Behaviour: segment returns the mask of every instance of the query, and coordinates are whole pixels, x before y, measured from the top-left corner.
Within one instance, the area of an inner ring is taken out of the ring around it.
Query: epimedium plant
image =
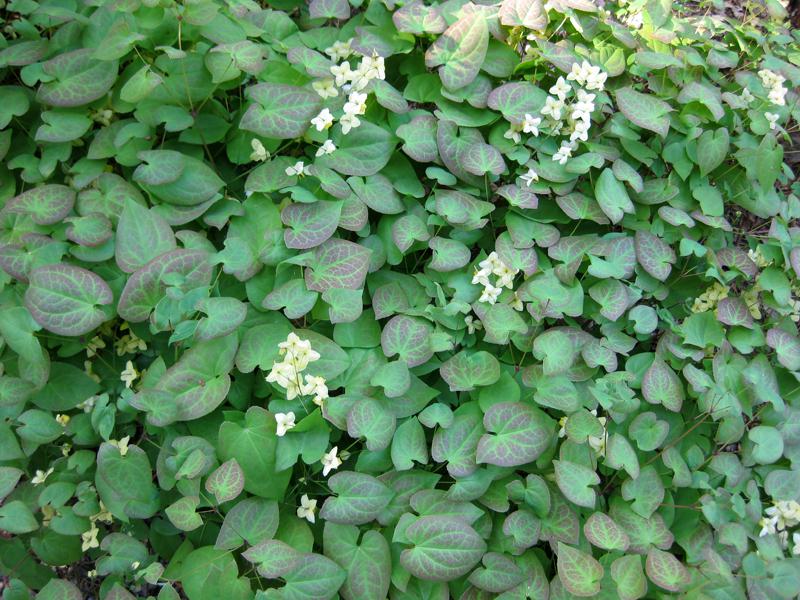
[[[398,600],[420,598],[791,598],[800,593],[800,391],[798,199],[783,147],[797,129],[800,49],[778,3],[752,4],[744,23],[663,0],[444,1],[279,0],[266,7],[248,0],[11,1],[0,56],[0,337],[0,530],[0,568],[9,579],[3,598],[177,598]]]

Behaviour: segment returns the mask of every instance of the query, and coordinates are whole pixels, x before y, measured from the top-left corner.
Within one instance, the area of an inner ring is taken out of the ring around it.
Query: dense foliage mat
[[[266,8],[251,0],[11,0],[0,50],[0,416],[0,586],[5,600],[98,598],[343,600],[636,598],[791,598],[800,593],[800,287],[800,209],[787,147],[799,120],[800,36],[785,27],[779,2],[749,3],[743,23],[667,0],[504,0],[497,4],[470,1],[280,0]]]

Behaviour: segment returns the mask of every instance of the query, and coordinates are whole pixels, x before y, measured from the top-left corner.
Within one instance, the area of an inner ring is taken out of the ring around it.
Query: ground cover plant
[[[0,61],[0,584],[4,600],[98,598],[343,600],[638,598],[792,598],[800,594],[800,236],[795,176],[800,46],[779,2],[739,3],[734,16],[721,2],[542,0],[467,1],[281,0],[264,5],[248,0],[12,0],[5,5]]]

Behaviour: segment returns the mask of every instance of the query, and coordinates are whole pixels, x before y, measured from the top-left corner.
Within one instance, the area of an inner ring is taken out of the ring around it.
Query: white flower
[[[638,29],[642,27],[643,23],[643,12],[639,11],[634,13],[628,14],[625,19],[625,24],[634,29]]]
[[[353,114],[345,114],[340,118],[340,122],[342,129],[342,133],[346,135],[351,131],[349,130],[359,127],[361,123],[360,119]]]
[[[559,77],[555,85],[554,85],[548,90],[550,94],[557,96],[560,100],[565,100],[572,88],[562,76]]]
[[[109,444],[117,448],[121,456],[126,456],[129,449],[130,436],[125,436],[119,440],[109,440]]]
[[[133,382],[137,379],[139,375],[133,365],[132,361],[128,360],[126,363],[125,369],[121,372],[120,379],[122,381],[126,384],[126,388],[130,388]]]
[[[538,127],[540,124],[542,119],[538,117],[534,117],[526,112],[524,120],[522,124],[522,128],[523,132],[531,134],[535,136],[539,136],[539,131]]]
[[[792,554],[795,555],[800,555],[800,533],[796,532],[792,534],[792,543],[793,541]]]
[[[348,101],[343,108],[345,114],[358,115],[363,115],[366,110],[366,104],[367,94],[361,93],[357,91],[353,91],[348,97]]]
[[[97,350],[106,348],[106,343],[100,336],[96,336],[88,343],[86,352],[89,359],[97,354]]]
[[[338,95],[338,91],[335,85],[334,79],[325,79],[312,82],[312,87],[322,99],[337,97]]]
[[[301,506],[297,508],[297,516],[300,518],[304,518],[311,523],[315,523],[315,515],[317,500],[315,499],[309,499],[307,495],[303,494],[301,498]]]
[[[561,146],[557,152],[553,156],[551,160],[559,162],[559,164],[564,165],[572,155],[573,147],[571,143],[566,142],[562,142]]]
[[[747,104],[748,104],[752,103],[755,99],[755,98],[748,88],[743,88],[741,95],[741,99]]]
[[[331,470],[335,470],[342,464],[342,460],[337,455],[338,447],[334,446],[328,453],[323,454],[321,461],[323,468],[323,476],[327,477]]]
[[[498,277],[497,286],[500,287],[506,287],[513,290],[513,279],[519,271],[519,269],[509,267],[501,262],[500,266],[492,272]]]
[[[539,179],[538,173],[532,168],[529,168],[528,172],[520,177],[525,182],[527,187],[529,187],[533,181],[538,181]]]
[[[472,283],[474,285],[482,285],[484,286],[489,285],[489,277],[492,273],[491,268],[483,268],[481,269],[476,269],[473,274]]]
[[[764,115],[769,124],[769,128],[772,130],[775,130],[777,126],[777,122],[780,117],[780,115],[769,112],[765,112]]]
[[[478,265],[481,269],[489,269],[492,273],[497,269],[503,264],[498,255],[496,251],[492,251],[487,257],[487,258],[479,262]]]
[[[762,518],[759,522],[761,529],[759,533],[759,537],[764,537],[767,535],[776,534],[776,529],[777,519],[772,519]]]
[[[46,478],[53,473],[54,469],[52,466],[45,471],[39,470],[37,469],[33,478],[31,478],[31,482],[35,487],[45,482]]]
[[[252,151],[250,155],[250,161],[262,162],[267,160],[270,155],[263,145],[261,141],[254,137],[251,141],[251,145]]]
[[[768,100],[777,105],[781,106],[785,106],[785,97],[788,91],[786,87],[781,86],[772,89],[768,94]]]
[[[294,165],[286,168],[285,171],[286,175],[291,176],[295,176],[295,175],[300,177],[306,175],[306,169],[303,161],[297,161]]]
[[[282,437],[290,430],[295,427],[295,414],[291,411],[287,413],[276,413],[275,416],[277,436]]]
[[[604,85],[607,79],[607,73],[601,71],[599,67],[592,65],[591,70],[586,82],[586,88],[590,90],[598,90],[602,91],[604,89]]]
[[[349,63],[344,62],[339,65],[335,65],[330,67],[331,74],[335,77],[335,86],[340,87],[351,81],[353,74]]]
[[[329,391],[327,387],[325,378],[320,376],[306,375],[305,378],[306,383],[303,385],[302,390],[303,395],[314,395],[313,401],[317,406],[322,406],[324,400],[328,398]]]
[[[90,530],[87,531],[81,534],[82,540],[82,552],[86,552],[90,549],[99,547],[99,540],[98,542],[97,537],[99,530],[96,525],[92,522]]]
[[[579,89],[577,93],[577,104],[581,105],[581,108],[586,111],[591,113],[595,109],[594,101],[597,95],[588,93],[585,90]]]
[[[345,42],[337,41],[333,43],[334,44],[323,51],[328,55],[335,60],[347,59],[352,53],[351,46],[352,38]]]
[[[55,419],[62,427],[66,427],[71,419],[72,418],[68,415],[60,413],[56,415]]]
[[[333,116],[328,108],[323,108],[316,117],[311,119],[311,124],[315,126],[317,130],[321,132],[328,128],[332,125],[334,120]]]
[[[266,377],[266,381],[270,383],[276,383],[280,386],[286,388],[289,384],[290,381],[295,380],[297,376],[297,372],[295,368],[292,364],[285,362],[273,362],[272,368]]]
[[[479,302],[490,303],[488,304],[494,305],[502,291],[502,288],[491,286],[493,285],[489,284],[485,285],[484,289],[479,299]]]
[[[512,300],[508,303],[513,309],[520,312],[524,310],[524,305],[522,300],[515,291],[513,295]]]
[[[566,425],[568,420],[568,416],[564,416],[559,419],[559,424],[560,428],[558,434],[558,438],[562,438],[566,436]]]
[[[467,332],[472,335],[477,330],[482,329],[482,323],[478,320],[474,319],[472,315],[467,315],[464,320],[467,327]]]
[[[580,85],[585,87],[590,90],[602,90],[607,77],[606,73],[602,72],[598,66],[591,65],[589,62],[584,60],[581,64],[573,63],[570,73],[567,75],[567,79],[575,81]]]
[[[573,131],[570,136],[570,141],[580,140],[583,141],[588,141],[588,132],[590,128],[590,122],[582,120],[579,120],[574,123],[573,127]]]
[[[508,130],[504,134],[504,138],[512,140],[514,144],[518,144],[521,142],[521,138],[522,124],[517,124],[511,123]]]
[[[562,115],[561,112],[564,107],[564,101],[551,96],[547,96],[544,107],[540,111],[542,115],[547,116],[549,115],[553,120],[558,121],[560,120]]]
[[[315,155],[318,157],[333,153],[336,149],[336,147],[332,140],[329,139],[324,142],[320,148],[318,148]]]

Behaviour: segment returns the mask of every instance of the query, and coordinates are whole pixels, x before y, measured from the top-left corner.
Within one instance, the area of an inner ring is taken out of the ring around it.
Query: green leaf
[[[143,519],[151,517],[159,510],[160,504],[157,489],[152,481],[153,475],[147,454],[137,446],[129,445],[124,457],[118,448],[108,443],[102,443],[97,454],[97,470],[95,478],[95,485],[101,500],[115,517],[127,523],[131,519]]]
[[[381,336],[381,345],[384,353],[388,358],[397,355],[411,367],[420,365],[428,361],[434,353],[431,344],[431,337],[433,329],[429,322],[421,318],[398,315],[389,320],[384,327]]]
[[[200,515],[195,512],[198,505],[198,499],[191,497],[182,497],[164,509],[165,513],[172,524],[177,528],[183,531],[192,531],[203,525],[203,521]]]
[[[496,382],[500,377],[500,365],[496,358],[488,352],[482,351],[472,353],[465,351],[461,351],[442,364],[440,368],[441,377],[448,383],[451,392],[473,390],[477,386],[488,386]]]
[[[25,503],[19,500],[15,500],[5,503],[0,509],[0,528],[10,534],[15,535],[29,533],[38,529],[40,525],[33,514]]]
[[[254,546],[272,538],[278,529],[279,521],[278,505],[275,501],[253,497],[249,497],[236,503],[225,516],[214,548],[223,549],[234,549],[246,542],[250,545]]]
[[[309,290],[324,292],[333,288],[357,290],[363,287],[368,270],[371,251],[363,246],[337,238],[331,238],[315,249],[313,258],[309,267],[305,271],[305,283]]]
[[[472,527],[459,518],[435,515],[420,517],[406,529],[405,535],[412,547],[402,551],[400,557],[401,565],[415,576],[428,581],[450,581],[465,575],[478,563],[486,550],[486,544]]]
[[[444,86],[452,91],[462,88],[471,83],[477,75],[485,59],[489,40],[489,31],[486,19],[479,10],[475,10],[463,16],[449,27],[428,49],[425,55],[425,63],[428,68],[433,68],[439,66],[439,75]]]
[[[597,202],[605,215],[615,224],[620,222],[625,214],[632,214],[634,211],[634,207],[625,187],[616,177],[612,169],[606,168],[601,171],[596,181],[594,190]]]
[[[283,230],[284,240],[288,248],[299,249],[310,249],[318,246],[330,238],[337,229],[342,208],[342,202],[334,202],[320,201],[310,204],[292,203],[287,205],[281,213],[281,220],[291,228]]]
[[[615,93],[615,98],[620,111],[632,122],[640,127],[659,134],[662,138],[666,137],[670,127],[669,113],[673,110],[669,104],[651,95],[637,92],[630,87],[619,88]]]
[[[156,390],[171,394],[171,400],[178,408],[177,419],[183,421],[197,419],[210,413],[223,402],[230,388],[231,380],[229,373],[232,369],[237,348],[237,340],[234,335],[198,343],[190,349],[171,367],[163,375],[155,386]]]
[[[597,594],[601,588],[601,584],[604,574],[604,568],[599,562],[589,555],[559,541],[557,548],[557,564],[558,576],[567,591],[577,596],[585,597]]]
[[[424,430],[417,418],[411,417],[396,429],[391,445],[391,454],[392,462],[398,471],[413,469],[414,461],[422,465],[427,464],[428,460],[428,449]]]
[[[228,297],[213,297],[200,299],[195,305],[195,309],[208,315],[199,319],[195,333],[196,340],[206,341],[229,335],[237,329],[245,319],[247,314],[247,305],[236,298]]]
[[[133,174],[133,180],[143,188],[169,205],[181,207],[195,207],[216,198],[218,191],[225,185],[212,168],[199,159],[171,150],[149,150],[138,153],[138,157],[144,162],[137,167]]]
[[[637,231],[635,235],[635,249],[638,262],[643,267],[645,271],[656,279],[663,282],[669,277],[672,267],[676,260],[676,256],[674,250],[657,236],[647,231]]]
[[[489,552],[482,557],[483,567],[478,568],[470,574],[469,581],[478,588],[485,591],[497,593],[507,591],[521,583],[525,576],[521,568],[508,556],[495,552]]]
[[[610,569],[613,581],[616,583],[617,591],[621,600],[636,600],[644,596],[647,592],[647,583],[642,566],[641,558],[637,555],[628,555],[617,558],[612,564]]]
[[[244,488],[244,475],[241,468],[235,458],[226,461],[221,465],[210,475],[206,481],[205,486],[206,491],[214,495],[218,505],[234,499],[240,495]]]
[[[339,592],[344,600],[385,600],[390,586],[392,563],[389,545],[381,533],[375,530],[367,531],[362,536],[357,527],[326,522],[323,535],[324,552],[347,572],[347,577]]]
[[[245,600],[251,597],[252,593],[248,579],[244,577],[238,577],[238,569],[234,558],[229,552],[208,547],[202,547],[191,552],[184,559],[181,570],[180,579],[185,593],[189,600],[206,600],[212,598],[228,598],[232,600]]]
[[[302,555],[299,560],[299,566],[283,577],[286,583],[282,590],[281,598],[288,600],[329,600],[334,597],[346,578],[346,572],[333,561],[326,557],[318,554],[308,553]]]
[[[652,547],[648,550],[645,566],[647,575],[653,583],[665,590],[673,592],[681,592],[690,582],[690,576],[687,570],[680,561],[671,554]]]
[[[299,137],[310,127],[312,118],[316,116],[322,105],[321,99],[313,90],[285,84],[265,82],[250,86],[246,90],[246,95],[252,102],[247,109],[240,122],[241,129],[253,132],[263,137],[279,139],[290,139]]]
[[[506,166],[501,154],[495,147],[489,144],[474,144],[466,151],[461,158],[462,167],[468,172],[477,175],[482,176],[488,173],[499,176],[506,170]]]
[[[29,215],[34,222],[39,225],[52,225],[59,222],[69,215],[75,203],[76,196],[75,191],[66,186],[55,184],[49,184],[32,188],[9,200],[3,208],[3,212]]]
[[[488,433],[481,437],[477,449],[477,462],[505,466],[513,466],[522,465],[533,461],[540,456],[549,445],[553,434],[552,420],[539,410],[530,405],[516,402],[501,402],[491,406],[484,416],[483,423]]]
[[[594,546],[604,550],[625,552],[628,548],[630,541],[628,536],[622,528],[612,519],[604,513],[598,512],[594,512],[584,523],[583,530],[586,537]]]
[[[138,270],[155,258],[177,247],[175,237],[170,226],[163,218],[153,211],[128,198],[118,223],[115,241],[115,259],[119,268],[128,273],[132,273]]]
[[[241,554],[245,559],[257,565],[259,573],[263,576],[269,578],[277,578],[295,570],[301,563],[302,554],[282,541],[270,539],[255,545]]]
[[[504,0],[500,6],[499,15],[501,24],[512,27],[517,26],[522,26],[528,29],[539,31],[544,31],[547,25],[548,21],[547,13],[544,7],[542,0]]]
[[[117,60],[105,61],[97,61],[92,58],[92,49],[81,49],[57,55],[42,65],[42,70],[53,79],[40,85],[36,99],[45,104],[62,107],[82,106],[100,98],[111,88],[117,77],[118,65]]]
[[[50,364],[50,375],[47,384],[30,398],[33,403],[40,408],[51,411],[68,411],[95,394],[100,390],[100,386],[83,371],[68,363],[54,362]]]
[[[660,404],[672,412],[680,412],[685,396],[685,392],[678,376],[660,357],[656,356],[652,364],[645,373],[642,382],[642,392],[646,401],[652,404]]]
[[[83,596],[80,590],[75,584],[63,579],[51,579],[36,595],[36,600],[82,600]]]
[[[253,406],[248,409],[243,423],[225,422],[219,428],[219,456],[224,460],[235,458],[244,473],[244,489],[252,494],[265,498],[278,500],[282,499],[292,471],[275,472],[275,456],[277,441],[275,419],[265,410],[257,406]]]
[[[715,130],[706,130],[699,138],[697,144],[697,159],[701,175],[706,176],[723,163],[729,154],[730,138],[727,128],[721,127]]]
[[[113,294],[107,283],[96,274],[83,268],[65,264],[41,266],[30,273],[30,285],[25,293],[25,302],[26,306],[37,323],[49,331],[63,336],[76,336],[88,333],[111,316],[103,307],[113,303]]]
[[[559,488],[567,499],[579,506],[594,509],[596,501],[596,493],[591,487],[600,483],[600,479],[596,472],[581,464],[564,460],[553,461],[555,469],[556,481]]]
[[[396,140],[395,136],[383,128],[368,121],[362,121],[361,125],[346,135],[342,134],[339,125],[335,127],[333,137],[337,150],[316,160],[316,165],[329,168],[345,175],[366,177],[378,173],[389,161],[395,148]]]
[[[328,485],[335,496],[331,496],[326,499],[320,511],[320,518],[334,523],[356,525],[365,524],[375,519],[391,500],[395,493],[391,489],[374,477],[366,474],[346,471],[337,473],[329,478]]]

